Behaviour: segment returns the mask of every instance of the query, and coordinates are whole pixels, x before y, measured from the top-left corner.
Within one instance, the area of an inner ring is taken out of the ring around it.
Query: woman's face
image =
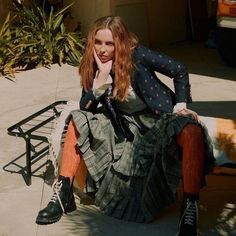
[[[115,50],[114,42],[112,32],[108,29],[101,29],[97,31],[95,35],[95,43],[94,47],[98,57],[102,63],[104,63],[110,60],[114,60]]]

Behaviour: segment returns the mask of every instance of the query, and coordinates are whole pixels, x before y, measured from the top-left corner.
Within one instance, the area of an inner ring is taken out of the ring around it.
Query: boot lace
[[[197,201],[191,202],[188,198],[186,204],[187,205],[185,210],[182,216],[180,223],[181,223],[184,218],[184,222],[182,223],[187,224],[193,226],[195,225],[198,218],[198,212]]]
[[[53,190],[53,195],[50,200],[50,202],[51,202],[55,203],[58,199],[58,201],[62,209],[63,213],[65,213],[65,210],[59,195],[60,192],[62,187],[62,181],[63,180],[59,181],[56,180],[53,184],[52,186]]]

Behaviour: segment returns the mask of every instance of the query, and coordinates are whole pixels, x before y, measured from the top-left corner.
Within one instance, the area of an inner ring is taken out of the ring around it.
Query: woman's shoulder
[[[140,44],[136,46],[133,50],[134,53],[140,53],[150,51],[152,50],[147,47],[143,45]]]
[[[151,52],[151,51],[152,50],[147,47],[143,45],[137,45],[132,51],[132,55],[134,59],[140,59],[144,56]]]
[[[156,55],[160,55],[161,53],[156,50],[148,48],[148,47],[143,45],[139,45],[137,46],[133,49],[133,53],[134,57],[139,57],[141,58],[149,55],[151,56]],[[164,55],[163,53],[162,55]]]

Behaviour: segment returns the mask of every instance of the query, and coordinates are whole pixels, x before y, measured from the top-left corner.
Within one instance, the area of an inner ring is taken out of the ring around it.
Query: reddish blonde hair
[[[98,19],[94,23],[88,35],[87,43],[83,57],[81,61],[79,69],[79,73],[81,77],[81,83],[83,88],[87,91],[92,88],[93,81],[97,68],[97,66],[93,55],[93,51],[95,40],[95,36],[98,30],[105,29],[109,29],[112,33],[114,42],[115,50],[115,81],[113,93],[113,97],[118,100],[122,101],[126,99],[127,95],[128,88],[131,83],[131,79],[132,59],[131,57],[132,49],[137,46],[138,42],[137,37],[129,31],[120,16],[107,16]]]

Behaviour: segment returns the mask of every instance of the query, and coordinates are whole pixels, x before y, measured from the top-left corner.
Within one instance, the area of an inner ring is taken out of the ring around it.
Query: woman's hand
[[[199,121],[198,114],[195,112],[189,109],[185,108],[183,109],[182,109],[175,113],[178,115],[183,115],[183,116],[187,115],[191,115],[193,119],[197,120],[198,121]]]
[[[94,89],[101,89],[105,91],[108,86],[112,83],[112,79],[109,75],[110,72],[112,67],[112,60],[106,61],[108,62],[102,63],[101,61],[98,57],[96,52],[94,48],[94,57],[98,67],[98,71],[94,80]]]
[[[104,63],[103,64],[97,55],[96,51],[95,50],[94,48],[94,56],[96,63],[98,67],[99,73],[106,75],[108,75],[110,73],[112,66],[113,61],[111,60],[108,61]]]

